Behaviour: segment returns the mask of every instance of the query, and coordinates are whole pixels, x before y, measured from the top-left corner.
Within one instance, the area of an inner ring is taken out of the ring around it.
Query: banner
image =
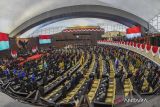
[[[137,37],[141,37],[141,27],[140,26],[137,26],[129,28],[126,30],[126,36],[129,40],[130,39]]]
[[[51,36],[49,35],[40,35],[39,38],[39,43],[42,44],[47,44],[51,43]]]
[[[4,33],[1,33],[0,31],[0,51],[2,51],[8,49],[9,49],[9,41],[8,34]]]

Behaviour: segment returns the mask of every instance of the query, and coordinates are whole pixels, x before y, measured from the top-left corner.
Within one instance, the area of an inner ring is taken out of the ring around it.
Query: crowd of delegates
[[[135,55],[133,53],[129,53],[134,55],[135,56],[130,58],[133,58],[129,60],[131,61],[131,63],[137,67],[137,70],[135,76],[135,84],[137,85],[138,91],[143,92],[148,92],[150,90],[150,86],[153,90],[156,89],[158,86],[159,88],[160,80],[160,67],[156,64],[150,60],[142,56],[140,57],[139,55]],[[146,79],[148,83],[149,84],[147,88],[143,89],[142,88],[143,84]],[[135,61],[135,58],[137,58],[137,61]],[[139,66],[138,64],[139,62]]]
[[[95,101],[101,102],[105,102],[105,99],[107,95],[107,91],[109,84],[108,86],[109,82],[109,78],[110,66],[108,60],[109,59],[105,56],[103,56],[103,64],[104,62],[102,77],[100,84],[100,85],[97,92],[95,97]]]
[[[76,65],[76,62],[82,58],[82,60],[86,60],[87,52],[90,56],[84,68],[89,69],[91,64],[94,59],[92,54],[96,55],[95,56],[95,63],[93,69],[82,88],[78,91],[74,97],[74,99],[80,99],[81,95],[87,94],[91,88],[93,82],[95,78],[97,79],[101,79],[99,87],[97,91],[94,99],[95,101],[104,102],[107,95],[107,90],[108,86],[109,78],[110,67],[109,60],[112,60],[115,64],[116,72],[116,76],[120,78],[121,82],[123,83],[125,78],[131,78],[133,81],[135,87],[138,92],[148,92],[150,86],[153,90],[159,87],[160,81],[160,67],[156,64],[143,56],[133,52],[124,49],[111,46],[90,46],[86,47],[77,47],[73,49],[55,49],[51,48],[47,49],[43,49],[38,52],[44,55],[39,59],[33,60],[25,62],[23,65],[19,65],[20,62],[16,59],[0,59],[0,83],[3,86],[8,83],[11,83],[10,88],[17,92],[27,93],[27,95],[35,90],[39,90],[42,97],[49,93],[54,87],[58,86],[58,84],[62,84],[62,88],[59,93],[60,96],[53,100],[54,101],[65,98],[67,94],[67,92],[72,90],[80,81],[84,76],[83,71],[78,71],[74,73],[70,71],[66,74],[68,76],[62,75],[72,67]],[[100,68],[99,57],[102,56],[103,65],[103,69],[102,76],[100,76]],[[46,88],[45,88],[49,83],[57,78],[57,77],[61,77],[57,84],[56,82],[51,87],[50,85]],[[134,76],[130,68],[130,64],[132,64],[137,71]],[[148,82],[148,88],[142,89],[145,78]],[[124,67],[119,68],[120,62],[121,61]],[[28,52],[25,57],[28,55],[33,55],[32,53]],[[125,70],[129,74],[125,76]],[[64,81],[69,81],[66,85]],[[76,71],[78,67],[74,70]],[[80,61],[83,62],[85,61]]]
[[[41,86],[45,86],[49,82],[50,78],[56,77],[61,75],[61,72],[66,71],[67,69],[75,64],[75,62],[74,58],[76,57],[77,61],[80,57],[80,56],[77,51],[69,50],[71,51],[63,50],[59,50],[55,51],[50,49],[46,50],[41,50],[43,54],[43,55],[40,59],[34,60],[29,61],[25,63],[21,66],[21,64],[20,66],[17,60],[16,62],[16,59],[11,60],[9,59],[1,59],[0,64],[0,74],[1,84],[2,82],[4,83],[11,82],[11,87],[16,90],[20,90],[18,91],[21,92],[29,93],[34,90],[41,88]]]
[[[107,47],[109,48],[111,53],[110,52],[111,58],[113,58],[115,61],[115,65],[116,69],[118,69],[119,63],[120,60],[123,64],[128,74],[126,77],[124,70],[124,69],[122,66],[119,70],[119,75],[121,75],[122,82],[123,80],[124,82],[124,78],[127,78],[134,77],[130,80],[133,80],[134,86],[135,86],[137,91],[141,93],[142,92],[149,92],[150,88],[150,86],[153,90],[159,88],[160,80],[160,69],[159,65],[158,65],[152,61],[145,57],[141,55],[131,51],[125,49],[114,47]],[[130,64],[132,64],[134,68],[134,70],[136,70],[135,74],[132,73],[130,67],[129,69]],[[143,88],[144,82],[146,79],[148,83],[148,86],[145,88]]]

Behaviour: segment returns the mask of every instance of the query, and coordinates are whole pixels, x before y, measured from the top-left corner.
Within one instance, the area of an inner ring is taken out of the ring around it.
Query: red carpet
[[[43,54],[35,54],[37,55],[32,55],[34,56],[29,57],[24,61],[19,64],[21,67],[25,62],[29,61],[34,60],[41,58]]]

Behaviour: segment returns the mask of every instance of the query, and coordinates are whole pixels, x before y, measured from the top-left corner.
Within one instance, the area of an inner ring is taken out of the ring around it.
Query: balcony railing
[[[96,42],[99,44],[110,45],[119,47],[124,48],[137,53],[144,56],[145,57],[146,57],[154,62],[158,65],[160,66],[160,47],[156,46],[154,46],[147,44],[142,44],[133,42],[129,42],[119,41],[121,42],[113,41],[104,40],[100,40]]]

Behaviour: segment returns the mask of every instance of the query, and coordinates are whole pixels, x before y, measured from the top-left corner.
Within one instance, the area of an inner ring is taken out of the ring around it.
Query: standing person
[[[120,78],[120,81],[123,83],[126,76],[124,71],[123,66],[122,66],[119,72],[120,76],[119,74]]]
[[[31,79],[32,82],[36,81],[36,78],[34,74],[32,74]]]
[[[65,99],[67,92],[67,87],[64,83],[63,86],[62,91],[62,95]]]
[[[45,86],[48,82],[47,83],[47,78],[46,74],[44,74],[43,79],[43,85]]]
[[[0,78],[4,77],[3,76],[3,70],[0,65]]]
[[[43,67],[46,71],[48,67],[48,66],[47,62],[44,60],[43,65]]]
[[[118,71],[119,63],[118,59],[116,57],[115,62],[116,71]]]
[[[32,88],[31,82],[28,78],[26,81],[27,81],[26,84],[27,82],[26,87],[26,89],[27,93],[31,93],[29,92],[33,91],[33,86]]]
[[[38,90],[39,90],[41,96],[43,97],[45,95],[44,91],[44,87],[43,86],[39,86]]]
[[[9,78],[10,80],[10,73],[8,67],[4,72],[4,73],[8,80]]]

